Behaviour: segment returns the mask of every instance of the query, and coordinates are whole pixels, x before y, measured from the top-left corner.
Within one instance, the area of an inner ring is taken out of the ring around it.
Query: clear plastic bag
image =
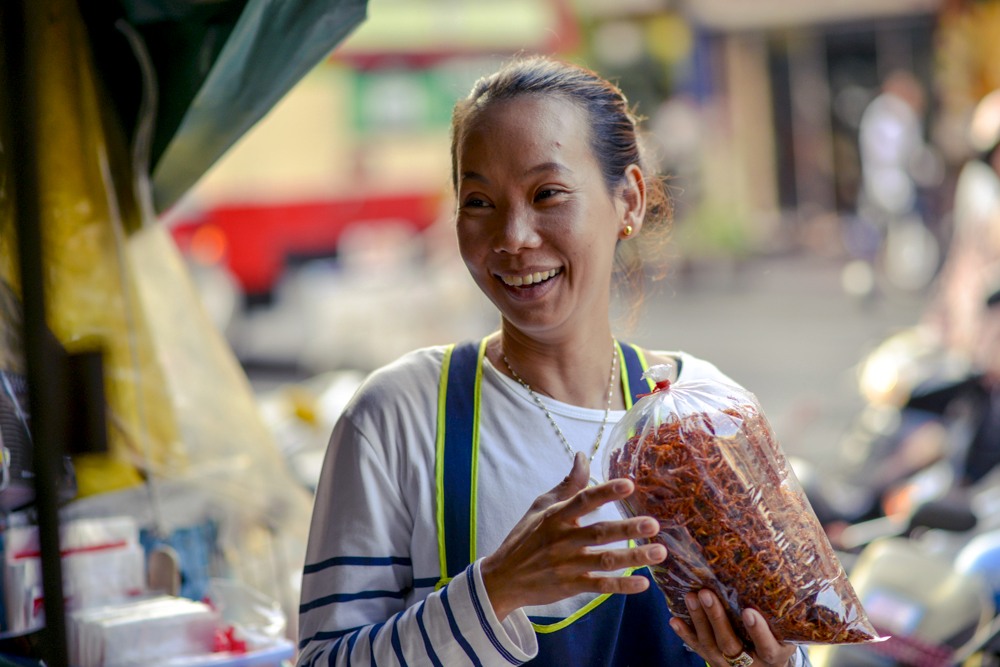
[[[651,516],[660,522],[661,531],[649,541],[663,544],[669,552],[665,562],[650,569],[674,616],[689,619],[683,595],[705,588],[715,591],[726,606],[733,627],[748,645],[752,644],[739,620],[741,610],[750,607],[760,611],[778,640],[797,643],[855,643],[880,640],[785,458],[754,395],[734,384],[700,381],[669,383],[670,366],[653,366],[646,374],[657,382],[657,390],[639,399],[615,428],[603,462],[606,479],[629,478],[635,482],[636,492],[619,504],[626,516]]]

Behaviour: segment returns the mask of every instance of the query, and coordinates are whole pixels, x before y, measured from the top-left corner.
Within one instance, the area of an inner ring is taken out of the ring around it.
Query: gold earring
[[[623,236],[628,237],[632,234],[633,230],[633,229],[632,225],[628,224],[623,228]]]

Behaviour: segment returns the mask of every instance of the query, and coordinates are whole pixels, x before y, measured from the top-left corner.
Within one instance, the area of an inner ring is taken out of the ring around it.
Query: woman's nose
[[[514,253],[524,249],[537,246],[540,239],[530,208],[516,205],[500,207],[496,210],[497,219],[497,228],[494,241],[494,251],[504,253]]]

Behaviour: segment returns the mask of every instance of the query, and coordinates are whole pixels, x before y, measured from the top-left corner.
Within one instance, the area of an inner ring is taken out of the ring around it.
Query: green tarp
[[[280,100],[300,78],[329,54],[366,16],[367,0],[119,0],[119,4],[101,2],[83,2],[80,6],[92,36],[99,69],[127,129],[136,132],[143,78],[116,23],[121,18],[140,35],[156,78],[157,96],[155,119],[149,154],[154,206],[159,213],[173,204],[244,134]]]

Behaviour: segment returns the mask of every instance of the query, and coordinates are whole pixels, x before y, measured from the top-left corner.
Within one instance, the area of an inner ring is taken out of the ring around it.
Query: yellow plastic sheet
[[[90,55],[87,37],[74,3],[62,0],[26,3],[27,36],[25,58],[39,91],[38,137],[33,141],[40,167],[41,219],[49,327],[68,350],[100,346],[105,353],[107,395],[109,406],[109,454],[78,457],[75,462],[80,497],[128,487],[142,482],[142,472],[151,469],[164,474],[175,474],[187,464],[163,378],[137,296],[125,250],[127,232],[139,226],[137,207],[133,204],[131,178],[114,179],[128,165],[116,119],[108,116]],[[18,278],[11,244],[3,243],[3,278],[17,288]],[[8,225],[3,238],[14,237]]]
[[[83,23],[73,0],[39,0],[28,3],[27,60],[39,88],[41,113],[35,145],[40,165],[41,216],[48,324],[62,344],[71,351],[99,344],[104,350],[109,422],[110,453],[74,458],[80,496],[63,511],[66,518],[133,514],[143,526],[161,534],[210,520],[219,526],[218,549],[223,557],[214,575],[232,576],[281,601],[293,620],[297,582],[304,553],[311,500],[306,490],[294,480],[261,417],[247,378],[229,347],[204,310],[177,249],[161,224],[149,218],[152,207],[142,198],[144,174],[133,171],[132,157],[92,61]],[[14,222],[15,194],[9,186],[10,166],[0,144],[0,277],[19,292]],[[0,116],[0,130],[10,120]]]

